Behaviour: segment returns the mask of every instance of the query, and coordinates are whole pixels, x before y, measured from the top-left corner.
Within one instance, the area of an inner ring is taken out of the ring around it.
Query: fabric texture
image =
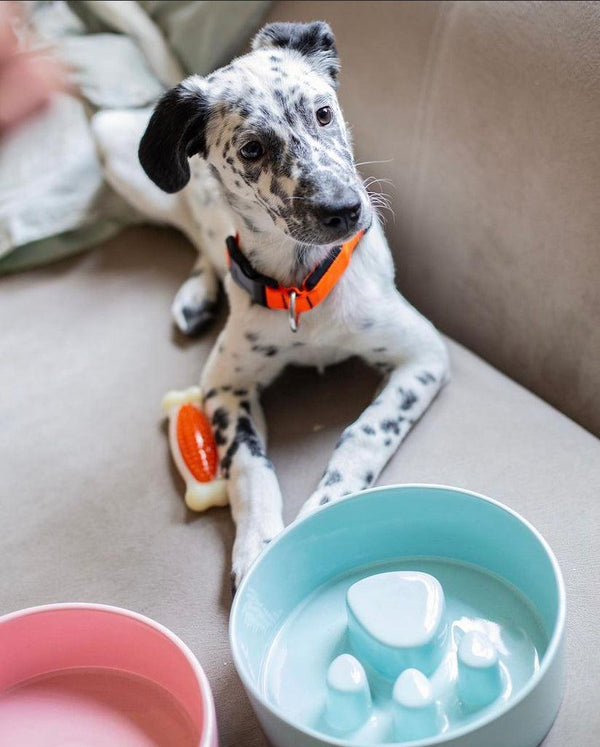
[[[152,105],[168,85],[175,85],[189,72],[207,73],[238,52],[262,18],[269,2],[207,2],[81,3],[39,1],[30,3],[27,27],[41,49],[52,48],[69,70],[77,94],[57,96],[48,110],[0,142],[0,273],[28,268],[89,247],[131,224],[140,222],[140,216],[105,184],[89,121],[91,113],[105,109],[136,109]]]
[[[105,243],[99,250],[0,281],[0,319],[5,320],[0,338],[0,483],[0,612],[56,601],[92,601],[123,606],[147,614],[174,630],[191,647],[205,669],[215,695],[222,747],[267,747],[233,667],[226,635],[231,598],[229,573],[233,531],[229,509],[215,509],[201,516],[185,510],[183,485],[171,462],[160,404],[165,391],[195,383],[218,330],[197,341],[184,340],[173,331],[168,309],[194,254],[181,235],[160,228],[134,228]],[[600,479],[600,441],[456,343],[450,343],[453,378],[383,472],[379,483],[428,482],[453,485],[486,493],[519,511],[543,533],[556,552],[566,578],[569,607],[569,671],[566,699],[545,747],[594,747],[600,728],[596,676],[589,655],[600,647],[599,553],[600,517],[597,498]],[[317,484],[340,432],[367,404],[379,383],[376,374],[354,360],[327,370],[323,377],[308,369],[289,370],[264,396],[271,454],[281,481],[288,523]]]

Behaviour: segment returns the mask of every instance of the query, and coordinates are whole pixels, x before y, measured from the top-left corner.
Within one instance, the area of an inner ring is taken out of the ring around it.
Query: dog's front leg
[[[335,501],[350,493],[356,492],[371,486],[415,423],[425,411],[447,379],[448,375],[447,355],[443,341],[431,327],[425,332],[429,340],[420,339],[420,344],[411,351],[398,352],[395,362],[380,354],[376,362],[371,355],[369,360],[382,370],[386,365],[390,370],[385,384],[374,400],[356,421],[344,430],[317,489],[302,507],[298,516],[304,516],[319,506]]]
[[[281,493],[272,463],[267,455],[264,439],[260,432],[262,416],[256,390],[231,384],[222,384],[205,390],[205,411],[211,420],[218,449],[222,475],[226,478],[232,516],[236,526],[236,536],[233,549],[232,566],[232,581],[235,588],[263,548],[283,529]]]
[[[223,343],[224,335],[219,339],[203,375],[202,382],[204,409],[211,421],[219,454],[222,475],[226,478],[232,516],[236,526],[236,536],[233,549],[232,566],[232,582],[235,589],[255,559],[269,542],[283,529],[281,492],[272,463],[267,455],[264,419],[259,400],[258,390],[260,385],[266,383],[266,372],[262,366],[259,378],[236,374],[240,361],[222,350],[233,349],[235,354],[240,355],[230,344]],[[254,374],[247,359],[244,363],[244,374]],[[277,373],[274,369],[268,372],[269,379]]]

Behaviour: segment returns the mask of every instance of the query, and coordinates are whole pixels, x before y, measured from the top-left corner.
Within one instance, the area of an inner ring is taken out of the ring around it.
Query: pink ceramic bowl
[[[213,699],[206,676],[192,653],[180,639],[162,625],[131,611],[103,605],[76,603],[34,607],[0,617],[0,745],[17,745],[21,747],[74,747],[78,745],[133,747],[217,747],[217,730]]]

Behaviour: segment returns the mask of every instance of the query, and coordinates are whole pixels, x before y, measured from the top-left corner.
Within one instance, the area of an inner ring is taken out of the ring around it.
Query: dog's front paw
[[[264,537],[256,532],[251,535],[247,535],[236,539],[233,550],[233,558],[231,578],[232,588],[232,595],[235,594],[239,585],[258,557],[274,537]]]
[[[199,294],[193,292],[191,287],[196,279],[192,277],[181,287],[172,304],[172,316],[177,326],[182,333],[188,336],[195,336],[205,330],[215,320],[217,313],[217,302],[205,297],[198,297]]]
[[[198,307],[187,305],[180,306],[174,303],[172,310],[173,317],[178,328],[181,332],[187,336],[196,336],[210,326],[216,317],[217,313],[217,303],[205,301]]]

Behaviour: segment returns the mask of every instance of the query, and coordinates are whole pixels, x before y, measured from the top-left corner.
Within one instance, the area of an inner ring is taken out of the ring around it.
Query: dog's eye
[[[321,126],[325,126],[329,124],[332,120],[333,114],[331,109],[328,105],[320,108],[316,112],[316,116],[317,120]]]
[[[255,140],[256,141],[251,141],[242,146],[239,151],[240,155],[245,159],[250,161],[257,160],[262,157],[264,153],[264,149],[261,143]]]

